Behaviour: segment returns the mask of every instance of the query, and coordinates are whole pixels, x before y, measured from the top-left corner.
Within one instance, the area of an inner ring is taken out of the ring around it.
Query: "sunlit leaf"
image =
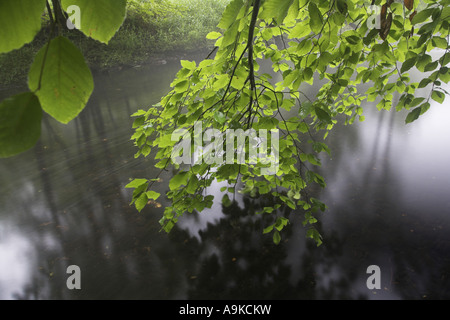
[[[149,181],[146,179],[135,179],[129,183],[124,187],[127,188],[136,188],[142,185],[147,183]]]
[[[196,62],[194,61],[185,60],[181,60],[180,62],[183,68],[185,68],[189,70],[191,70],[196,68]]]
[[[197,190],[199,186],[200,183],[199,180],[196,175],[192,175],[187,185],[186,190],[189,194],[194,194]]]
[[[235,21],[237,16],[238,16],[240,10],[244,3],[243,0],[232,0],[226,8],[218,25],[218,27],[225,30],[229,28]]]
[[[43,47],[37,54],[29,72],[28,85],[31,91],[35,92],[39,99],[42,108],[55,119],[63,123],[68,123],[78,115],[85,107],[93,91],[94,84],[92,75],[84,60],[83,56],[76,46],[71,41],[64,37],[59,36]]]
[[[140,212],[142,211],[142,210],[146,205],[149,199],[148,198],[146,193],[142,193],[135,201],[135,206],[139,213]]]
[[[174,87],[176,92],[182,92],[186,90],[189,86],[189,80],[183,80],[176,83]]]
[[[447,51],[439,57],[430,57],[432,48],[447,49],[446,36],[449,25],[446,8],[450,0],[441,0],[438,7],[426,0],[429,9],[422,10],[414,0],[396,1],[376,1],[372,5],[381,6],[381,12],[370,12],[362,1],[258,0],[252,1],[232,0],[223,15],[219,25],[223,32],[210,32],[207,38],[216,40],[217,54],[198,64],[198,68],[182,61],[182,68],[171,85],[174,89],[160,100],[161,114],[150,117],[146,113],[144,123],[136,128],[135,140],[142,139],[139,152],[144,152],[151,138],[141,136],[149,122],[159,131],[152,144],[157,151],[157,159],[163,159],[154,166],[168,171],[171,163],[167,160],[174,143],[161,135],[169,134],[179,126],[192,129],[197,137],[208,128],[221,129],[264,130],[276,131],[280,135],[275,145],[269,147],[276,155],[261,150],[270,140],[254,138],[246,131],[243,145],[236,144],[243,158],[224,163],[199,163],[189,166],[173,165],[174,176],[169,183],[168,199],[172,204],[164,215],[162,226],[173,225],[182,214],[211,208],[213,200],[206,195],[215,181],[228,183],[219,191],[224,192],[222,206],[231,205],[230,195],[237,191],[252,197],[273,197],[278,206],[288,210],[302,209],[306,211],[304,225],[314,225],[319,221],[313,214],[326,210],[327,205],[303,192],[311,183],[326,188],[325,179],[314,170],[332,150],[318,138],[326,139],[341,118],[347,125],[363,119],[363,103],[377,101],[377,108],[390,110],[396,102],[396,110],[411,110],[405,121],[410,124],[430,108],[429,100],[442,101],[445,91],[441,86],[450,76],[448,66],[450,55]],[[273,232],[273,242],[279,244],[288,219],[279,216],[278,207],[268,205],[250,210],[276,221],[262,231],[267,234]],[[267,163],[255,163],[254,159],[260,155],[276,160],[276,168],[268,174],[262,170]],[[316,228],[309,228],[306,235],[320,245],[323,241]],[[418,83],[406,73],[415,68],[413,73],[431,71],[432,75],[423,75]],[[435,92],[417,95],[415,90],[425,88],[432,83]],[[381,26],[369,23],[368,18],[381,19]],[[199,120],[205,125],[200,131],[192,125]],[[201,150],[203,145],[194,144],[194,149]],[[264,59],[269,63],[259,70]],[[255,16],[258,3],[262,5]],[[251,141],[259,144],[256,149]],[[279,74],[276,80],[271,74]],[[318,137],[313,140],[307,140],[312,136]],[[360,83],[368,84],[361,88]]]
[[[285,0],[281,1],[277,0],[266,0],[264,3],[263,7],[264,11],[263,17],[274,17],[275,21],[279,24],[281,24],[284,20],[285,19],[289,9],[291,6],[294,0]]]
[[[223,124],[224,124],[226,120],[226,117],[223,113],[219,111],[218,111],[214,113],[214,118],[218,123]]]
[[[61,0],[62,8],[67,11],[69,7],[74,5],[79,7],[80,11],[80,20],[81,31],[87,36],[104,43],[108,43],[115,34],[122,24],[126,15],[126,0],[94,0],[96,1],[88,0]]]
[[[160,193],[150,190],[151,191],[146,192],[146,194],[147,198],[152,200],[156,200],[160,197]]]
[[[41,28],[41,18],[44,11],[46,0],[0,0],[0,53],[8,52],[12,50],[21,48],[23,45],[32,41]]]
[[[172,190],[179,188],[182,185],[186,185],[189,177],[189,172],[181,172],[172,177],[169,183],[169,188]]]
[[[213,40],[217,39],[222,36],[222,34],[218,32],[213,32],[215,31],[208,33],[206,36],[207,39]]]

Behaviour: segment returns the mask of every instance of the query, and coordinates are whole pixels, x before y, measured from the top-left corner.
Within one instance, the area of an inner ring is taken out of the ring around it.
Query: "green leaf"
[[[283,217],[278,217],[274,227],[277,229],[275,230],[281,231],[282,231],[282,230],[289,222],[289,220],[288,219]]]
[[[232,203],[228,195],[229,194],[224,194],[223,198],[222,199],[222,204],[224,207],[228,207],[231,206]]]
[[[199,185],[199,181],[196,175],[192,175],[190,178],[186,188],[186,191],[190,194],[194,194],[196,191]]]
[[[214,118],[218,123],[223,124],[226,122],[226,117],[222,112],[218,111],[214,113]]]
[[[308,67],[303,70],[303,76],[305,81],[307,81],[311,79],[313,77],[314,73],[312,69]]]
[[[38,99],[33,93],[25,92],[6,99],[0,103],[0,157],[9,157],[18,154],[27,150],[34,146],[40,137],[42,112]]]
[[[430,107],[430,103],[428,102],[423,103],[420,107],[421,107],[421,115],[422,115],[427,111],[428,111]]]
[[[188,184],[187,183],[187,181],[189,177],[189,172],[181,172],[172,177],[169,183],[169,186],[170,190],[174,190],[179,188],[180,186]]]
[[[183,68],[185,68],[189,70],[192,70],[196,68],[196,62],[194,61],[185,60],[181,60],[180,63],[181,64]]]
[[[448,45],[448,43],[446,39],[439,37],[433,37],[432,40],[432,45],[435,47],[443,49],[447,49]]]
[[[435,101],[441,104],[442,104],[445,98],[445,94],[442,92],[441,91],[433,90],[432,93],[431,98]]]
[[[157,200],[159,198],[160,194],[160,193],[150,190],[151,191],[146,192],[146,195],[148,199]]]
[[[140,212],[141,212],[143,208],[144,208],[148,201],[147,195],[146,193],[142,193],[135,201],[135,206],[139,213]]]
[[[142,155],[145,157],[146,157],[150,154],[151,150],[151,147],[150,146],[146,144],[146,145],[143,146],[141,150]]]
[[[421,80],[419,84],[418,88],[423,88],[425,87],[432,82],[433,82],[433,80],[428,78],[425,78]]]
[[[218,79],[214,82],[213,86],[213,90],[216,91],[220,90],[221,89],[226,87],[229,82],[229,80],[228,75],[224,74],[220,75],[219,75],[215,78]]]
[[[311,228],[307,230],[306,236],[309,238],[313,239],[316,243],[317,246],[320,246],[322,243],[321,235],[320,234],[316,229],[312,228]]]
[[[302,38],[311,32],[312,31],[308,28],[304,28],[306,27],[301,23],[297,23],[291,30],[289,37],[290,39],[297,38]]]
[[[331,118],[329,114],[325,111],[322,109],[318,107],[315,107],[315,112],[319,120],[329,123],[331,122]]]
[[[237,35],[239,31],[239,24],[238,22],[234,22],[224,33],[224,37],[218,40],[219,42],[221,39],[221,45],[222,47],[226,47],[233,44],[236,39]]]
[[[146,114],[146,111],[145,111],[141,109],[139,109],[139,110],[132,114],[130,117],[137,117],[142,116]]]
[[[22,47],[23,45],[32,41],[41,28],[41,17],[44,11],[45,5],[45,0],[0,0],[0,53],[8,52]]]
[[[450,6],[449,8],[448,3],[447,1],[447,6],[444,7],[442,11],[440,19],[441,18],[443,20],[448,19],[450,16]]]
[[[276,229],[273,235],[273,242],[277,245],[279,244],[281,240],[281,236],[279,231],[277,230]]]
[[[174,87],[176,92],[182,92],[186,91],[189,86],[189,80],[184,80],[177,82]]]
[[[269,226],[265,228],[264,227],[263,234],[265,234],[269,233],[273,230],[274,226],[274,225],[271,225]]]
[[[175,225],[176,221],[176,219],[175,219],[168,221],[163,227],[164,231],[167,233],[168,233],[172,230]]]
[[[135,179],[129,183],[124,187],[127,188],[137,188],[142,185],[148,182],[148,180],[146,179]]]
[[[417,58],[415,57],[408,59],[404,62],[403,63],[401,67],[401,73],[403,73],[407,71],[412,68],[415,64],[417,60]]]
[[[157,168],[161,169],[165,168],[170,161],[170,159],[168,158],[166,159],[164,159],[158,162],[155,166]]]
[[[311,1],[308,6],[310,21],[309,23],[312,31],[317,34],[322,30],[323,24],[322,16],[319,9],[313,1]]]
[[[264,18],[268,18],[270,17],[274,18],[278,25],[281,25],[286,17],[291,6],[294,0],[282,0],[284,1],[276,0],[266,0],[263,5],[264,12],[263,15]]]
[[[338,26],[342,26],[345,21],[346,18],[345,15],[342,14],[338,12],[335,12],[331,17],[331,21],[332,21]]]
[[[407,116],[405,120],[406,125],[407,124],[412,122],[416,120],[417,120],[421,113],[421,107],[416,107],[418,108],[413,109]]]
[[[450,80],[450,69],[446,67],[442,67],[439,71],[439,78],[446,83],[448,83]]]
[[[218,32],[212,31],[214,32],[210,32],[206,35],[206,39],[214,40],[217,39],[222,36],[222,34]]]
[[[68,123],[80,113],[85,107],[94,88],[94,84],[92,75],[84,60],[83,56],[76,46],[71,41],[64,37],[59,36],[43,47],[37,54],[29,72],[28,86],[38,97],[41,105],[44,110],[57,120],[63,123]]]
[[[413,99],[408,105],[409,108],[415,107],[420,104],[424,99],[425,101],[425,98],[423,97],[417,97]]]
[[[345,79],[338,79],[337,82],[338,85],[342,87],[344,87],[348,86],[349,81]]]
[[[143,125],[145,121],[145,117],[143,116],[137,118],[133,121],[132,128],[136,128],[141,126]]]
[[[450,52],[446,52],[439,60],[439,61],[441,65],[441,66],[445,66],[449,64],[450,62]]]
[[[307,124],[303,122],[300,122],[298,125],[297,129],[301,132],[303,133],[307,133],[309,130],[309,128]]]
[[[346,38],[347,42],[349,42],[349,44],[353,45],[357,45],[360,41],[361,40],[358,36],[354,35],[352,35],[347,37]]]
[[[337,0],[336,5],[338,9],[341,14],[346,15],[347,13],[348,7],[346,1],[347,0]]]
[[[227,29],[235,22],[238,15],[244,3],[243,0],[234,0],[229,3],[229,4],[225,9],[222,15],[222,17],[217,27],[225,30]]]
[[[432,62],[426,65],[424,69],[424,72],[427,72],[435,70],[438,66],[438,61],[433,61],[435,62]]]
[[[268,130],[277,128],[279,121],[278,119],[270,117],[263,117],[259,119],[258,126],[259,129],[266,129]]]
[[[411,22],[414,25],[421,23],[427,20],[432,15],[433,11],[433,9],[426,9],[417,13],[413,18]]]
[[[127,0],[94,0],[96,1],[88,0],[61,0],[62,7],[66,12],[69,6],[75,5],[79,7],[80,11],[80,20],[81,31],[87,36],[104,43],[108,43],[118,30],[124,21],[126,14],[126,8]]]
[[[274,208],[272,207],[264,207],[263,210],[264,213],[272,213],[274,210]]]
[[[416,66],[419,71],[423,72],[425,71],[425,67],[432,62],[432,57],[429,55],[427,54],[425,54],[420,56],[419,55]]]

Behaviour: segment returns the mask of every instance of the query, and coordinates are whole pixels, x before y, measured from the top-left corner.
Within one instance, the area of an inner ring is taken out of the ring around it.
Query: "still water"
[[[78,118],[67,125],[63,125],[48,117],[43,119],[42,136],[36,147],[14,158],[0,160],[0,299],[450,299],[450,125],[449,102],[434,105],[422,118],[411,125],[404,126],[405,113],[379,112],[373,105],[365,104],[366,121],[349,126],[338,126],[328,140],[333,157],[324,157],[321,172],[329,186],[317,195],[330,207],[320,215],[319,227],[325,242],[320,248],[306,239],[301,214],[293,212],[289,215],[293,223],[284,234],[280,245],[275,246],[269,236],[262,235],[262,225],[247,215],[255,205],[255,200],[239,198],[232,207],[224,208],[218,202],[203,214],[186,216],[168,236],[160,230],[158,222],[166,204],[164,199],[147,207],[139,214],[129,204],[132,195],[124,187],[131,178],[153,177],[156,173],[151,157],[134,159],[135,148],[129,139],[132,134],[130,113],[156,102],[165,93],[179,67],[179,60],[95,75],[95,90],[87,107]],[[68,265],[78,265],[81,270],[81,290],[69,290],[66,285]],[[377,264],[381,271],[381,289],[367,289],[367,268]],[[157,187],[163,192],[170,177],[169,171]],[[219,185],[208,191],[220,198]],[[16,93],[0,91],[1,98]]]

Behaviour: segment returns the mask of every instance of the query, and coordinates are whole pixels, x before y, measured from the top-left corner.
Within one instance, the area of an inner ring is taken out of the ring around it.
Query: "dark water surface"
[[[418,122],[404,126],[405,113],[379,112],[371,105],[365,106],[366,121],[349,126],[339,126],[328,139],[333,153],[331,159],[324,157],[321,172],[329,186],[318,195],[330,208],[320,216],[320,227],[325,243],[318,248],[306,239],[300,213],[290,213],[293,223],[283,235],[282,243],[275,247],[270,237],[261,234],[262,225],[246,214],[253,211],[254,201],[241,198],[231,207],[222,209],[220,202],[198,216],[194,215],[184,218],[169,236],[161,232],[158,223],[165,206],[164,199],[147,207],[139,214],[129,205],[131,194],[124,187],[131,178],[156,176],[151,157],[134,159],[135,148],[129,139],[132,134],[130,113],[156,102],[165,93],[179,67],[179,61],[95,75],[96,88],[88,106],[77,119],[64,126],[48,117],[44,118],[42,137],[35,148],[14,158],[0,160],[0,299],[446,299],[450,298],[450,128],[450,104],[434,105]],[[78,265],[81,269],[81,290],[69,290],[66,285],[68,265]],[[381,289],[367,289],[368,265],[379,265],[381,272]],[[218,185],[208,191],[221,198]],[[163,191],[170,172],[157,187]],[[12,92],[0,92],[4,97]]]

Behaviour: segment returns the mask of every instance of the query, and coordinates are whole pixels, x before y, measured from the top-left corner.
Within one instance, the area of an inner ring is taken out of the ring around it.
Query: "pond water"
[[[147,207],[140,214],[130,205],[131,193],[124,187],[131,178],[152,177],[156,174],[151,157],[134,159],[135,148],[129,139],[132,134],[130,113],[156,102],[165,93],[179,67],[178,60],[95,75],[95,91],[87,107],[78,118],[66,126],[44,116],[41,139],[33,149],[13,158],[0,160],[0,299],[450,299],[450,149],[449,103],[435,105],[419,120],[411,125],[404,125],[405,113],[379,112],[373,105],[365,104],[366,121],[349,126],[338,126],[329,139],[333,157],[324,157],[321,172],[329,186],[317,195],[329,206],[320,216],[319,227],[325,242],[319,247],[306,239],[301,214],[290,213],[292,221],[280,244],[275,247],[270,236],[261,234],[262,226],[246,214],[255,206],[254,200],[241,198],[232,207],[222,208],[220,203],[199,215],[186,216],[169,235],[161,232],[158,222],[166,204],[164,199]],[[66,285],[68,265],[78,265],[81,270],[81,290],[69,290]],[[369,265],[379,265],[381,274],[381,289],[368,289],[366,285]],[[162,192],[170,175],[169,171],[158,186]],[[208,191],[220,198],[219,185]],[[1,99],[16,92],[0,91]]]

